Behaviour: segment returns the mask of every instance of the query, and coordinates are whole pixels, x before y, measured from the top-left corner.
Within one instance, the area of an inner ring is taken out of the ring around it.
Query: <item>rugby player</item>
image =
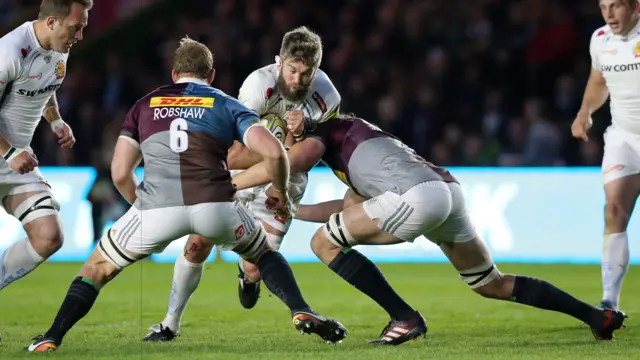
[[[321,158],[349,188],[345,201],[349,207],[343,206],[343,202],[333,201],[301,209],[296,218],[326,223],[315,234],[311,242],[312,250],[328,267],[356,288],[370,297],[389,313],[391,320],[374,344],[398,345],[427,333],[426,320],[393,290],[375,264],[352,247],[359,244],[382,245],[411,241],[422,235],[439,246],[463,279],[476,293],[488,298],[506,300],[571,315],[588,323],[597,339],[611,339],[615,330],[621,327],[625,314],[616,310],[598,308],[580,301],[545,281],[524,276],[502,274],[497,268],[483,242],[479,239],[468,215],[462,190],[456,178],[447,171],[424,160],[398,139],[361,119],[349,116],[338,116],[330,121],[319,124],[316,130],[307,134],[307,138],[293,146],[288,153],[291,165],[310,168]],[[233,178],[239,190],[272,181],[263,161]],[[275,193],[270,187],[266,193]]]
[[[339,110],[341,97],[326,74],[318,68],[322,57],[322,42],[320,37],[305,27],[299,27],[285,34],[275,63],[256,70],[247,77],[239,91],[239,101],[262,116],[266,114],[276,115],[286,120],[288,129],[287,138],[290,142],[295,138],[301,138],[306,130],[334,116]],[[181,320],[189,300],[199,284],[204,267],[204,263],[214,245],[201,236],[191,235],[182,254],[176,260],[168,309],[165,319],[159,324],[153,325],[143,340],[150,341],[169,341],[175,338],[179,332]],[[273,249],[278,250],[286,233],[291,225],[292,217],[266,208],[265,185],[241,193],[246,195],[241,197],[262,222],[267,234],[268,241]],[[241,305],[249,310],[256,305],[260,294],[260,273],[255,265],[241,258],[239,262],[239,284],[238,291]],[[230,169],[245,169],[262,160],[237,141],[230,150],[227,158]],[[293,166],[289,190],[290,213],[295,213],[303,196],[307,183],[307,174]]]
[[[39,352],[56,351],[66,333],[89,312],[102,288],[126,267],[154,253],[160,252],[175,239],[194,233],[204,237],[226,249],[231,249],[258,266],[268,288],[290,308],[295,326],[301,332],[315,333],[330,342],[342,340],[347,332],[340,324],[312,312],[302,296],[289,266],[281,254],[271,249],[261,224],[250,211],[235,199],[236,192],[226,165],[226,155],[235,138],[265,159],[279,202],[286,204],[288,200],[286,192],[289,178],[289,166],[285,150],[280,142],[259,123],[258,115],[235,99],[208,85],[214,80],[213,56],[207,47],[186,37],[174,54],[172,76],[175,84],[162,87],[141,98],[126,116],[115,150],[111,170],[114,184],[132,206],[106,233],[71,285],[52,326],[43,336],[37,336],[25,350]],[[145,177],[139,185],[133,172],[144,157]]]
[[[87,24],[88,12],[93,5],[92,0],[42,0],[38,20],[26,22],[0,39],[0,153],[4,156],[0,163],[0,197],[3,208],[21,222],[28,237],[15,243],[0,254],[0,290],[29,273],[62,247],[63,234],[58,213],[59,205],[38,168],[38,161],[30,146],[35,130],[43,116],[57,137],[61,148],[70,149],[76,143],[72,130],[61,118],[55,93],[64,80],[69,52],[72,46],[83,38],[83,30]]]
[[[627,227],[637,199],[640,193],[640,42],[639,5],[637,0],[600,0],[599,4],[606,25],[596,30],[591,37],[590,48],[592,67],[584,94],[582,105],[570,129],[574,137],[588,141],[588,131],[592,125],[591,114],[600,108],[610,95],[611,123],[604,135],[604,155],[602,163],[602,171],[605,195],[604,219],[605,223],[601,269],[603,289],[601,307],[618,310],[623,280],[628,270],[630,259]]]

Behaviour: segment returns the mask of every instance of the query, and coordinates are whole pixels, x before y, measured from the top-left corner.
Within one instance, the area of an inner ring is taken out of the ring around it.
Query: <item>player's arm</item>
[[[592,67],[584,93],[582,102],[579,113],[584,114],[589,116],[603,105],[607,100],[609,93],[604,76],[599,70],[594,67]]]
[[[315,137],[311,137],[295,144],[287,153],[291,172],[295,173],[304,172],[308,172],[322,157],[325,151],[325,145]],[[268,164],[264,161],[255,165],[240,173],[233,176],[233,182],[239,190],[266,184],[273,180],[268,171]]]
[[[589,116],[603,105],[607,99],[609,94],[605,79],[602,73],[599,58],[600,53],[599,48],[602,44],[604,34],[603,30],[596,30],[592,36],[590,42],[589,50],[592,66],[586,87],[584,92],[583,99],[578,115]]]
[[[321,223],[325,223],[329,221],[329,218],[332,214],[341,212],[345,209],[362,202],[366,200],[366,198],[359,196],[353,190],[348,189],[343,199],[333,200],[312,205],[300,205],[299,209],[294,219],[310,222]]]
[[[129,112],[124,121],[114,152],[111,164],[111,174],[112,180],[115,186],[124,198],[131,204],[135,203],[136,197],[135,191],[138,184],[138,180],[134,172],[136,168],[140,163],[142,159],[139,142],[138,121],[136,111],[137,103]]]
[[[56,94],[54,91],[47,102],[43,111],[43,116],[50,125],[52,130],[58,137],[61,148],[67,149],[73,147],[76,141],[70,126],[63,121],[59,110],[59,106],[57,100]]]
[[[121,194],[131,205],[136,201],[136,195],[135,191],[138,184],[138,180],[134,171],[140,163],[142,159],[142,155],[138,144],[128,137],[121,135],[117,141],[111,165],[111,172],[112,180],[115,186]]]
[[[263,158],[250,150],[239,141],[235,141],[231,147],[228,152],[227,157],[227,162],[229,170],[243,170],[263,161]]]
[[[236,140],[242,140],[243,145],[258,156],[265,160],[260,163],[265,165],[265,171],[272,180],[274,189],[279,192],[286,192],[289,180],[289,161],[285,150],[280,141],[265,127],[260,124],[260,120],[257,112],[248,108],[240,102],[230,98],[227,101],[226,108],[229,112],[235,124],[236,132]]]
[[[10,54],[3,54],[0,57],[0,100],[4,97],[4,93],[9,90],[10,85],[18,76],[20,72],[20,63],[18,59],[18,55],[14,56]],[[0,131],[0,153],[4,155],[5,160],[7,160],[9,151],[13,149],[12,146]]]

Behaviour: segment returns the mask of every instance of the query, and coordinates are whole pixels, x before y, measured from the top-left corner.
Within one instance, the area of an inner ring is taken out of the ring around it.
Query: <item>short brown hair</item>
[[[89,11],[93,6],[93,0],[43,0],[40,6],[39,19],[43,19],[49,16],[64,17],[68,16],[71,8],[74,3],[79,4]]]
[[[213,66],[214,62],[213,55],[209,49],[203,44],[197,41],[191,39],[187,36],[183,37],[180,42],[180,43],[174,54],[173,63],[173,68],[178,75],[183,74],[192,74],[206,80],[213,71]]]
[[[280,51],[280,56],[283,60],[290,58],[301,61],[308,66],[312,66],[314,67],[319,65],[322,57],[322,41],[319,35],[315,33],[305,26],[302,26],[286,33],[283,38]]]

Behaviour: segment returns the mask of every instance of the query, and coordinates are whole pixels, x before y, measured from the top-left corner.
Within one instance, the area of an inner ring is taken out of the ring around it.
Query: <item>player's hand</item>
[[[591,116],[587,113],[578,113],[577,117],[572,124],[571,127],[572,136],[576,138],[580,138],[584,140],[584,141],[588,141],[588,132],[592,125],[592,121]]]
[[[25,150],[16,150],[14,151],[19,151],[19,153],[13,157],[9,158],[8,163],[11,168],[15,171],[21,174],[25,174],[30,172],[34,170],[34,168],[38,166],[38,162],[34,155],[29,152]]]
[[[59,140],[60,147],[63,149],[69,149],[73,147],[76,141],[72,130],[68,124],[64,122],[61,122],[57,124],[52,124],[52,129],[57,136]]]
[[[304,112],[301,110],[293,110],[285,112],[285,119],[287,122],[287,127],[289,131],[293,133],[295,137],[302,135],[304,130],[305,116]]]
[[[273,186],[269,186],[269,187],[266,191],[267,200],[266,203],[268,210],[274,210],[278,211],[282,215],[288,217],[290,212],[289,209],[289,199],[287,191],[280,191],[276,190]]]

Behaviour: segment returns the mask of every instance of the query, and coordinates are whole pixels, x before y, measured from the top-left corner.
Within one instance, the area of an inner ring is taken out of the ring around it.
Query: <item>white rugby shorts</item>
[[[31,172],[24,174],[20,174],[14,171],[5,164],[1,164],[0,167],[0,203],[6,196],[37,191],[51,191],[51,189],[38,168],[36,168]]]
[[[364,210],[370,218],[379,220],[378,226],[383,230],[402,240],[411,242],[421,235],[425,237],[436,244],[468,241],[474,239],[477,235],[468,213],[463,192],[459,184],[440,181],[428,181],[416,185],[402,195],[391,192],[386,192],[363,203]]]
[[[195,205],[167,207],[141,210],[133,206],[121,218],[116,221],[108,233],[108,242],[117,250],[139,255],[147,255],[161,252],[174,240],[193,233],[207,238],[223,249],[236,251],[243,255],[255,255],[266,245],[267,241],[262,225],[246,207],[237,202],[204,203]]]
[[[604,135],[604,154],[602,164],[602,174],[604,184],[628,176],[640,173],[640,135],[635,135],[624,131],[612,125],[606,131]]]

